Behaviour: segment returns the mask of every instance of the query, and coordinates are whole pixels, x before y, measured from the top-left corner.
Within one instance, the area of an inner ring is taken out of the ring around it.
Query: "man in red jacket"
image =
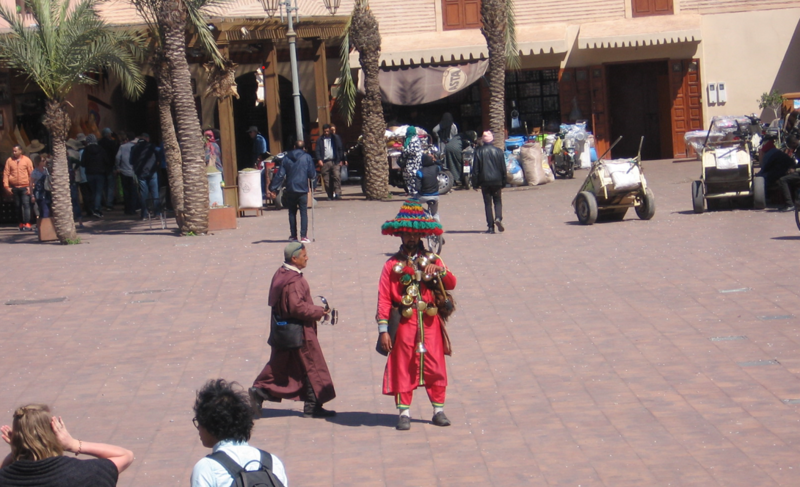
[[[379,345],[388,356],[383,382],[383,395],[394,395],[399,414],[396,430],[410,430],[410,408],[415,388],[424,386],[433,407],[432,424],[446,427],[451,424],[443,411],[447,384],[445,354],[450,355],[450,346],[443,323],[453,311],[453,304],[442,291],[455,289],[457,279],[447,268],[439,256],[426,251],[421,241],[422,236],[442,233],[442,225],[424,214],[424,210],[417,200],[407,200],[396,218],[382,225],[382,234],[402,237],[402,246],[385,264],[380,277],[376,320],[379,328]],[[395,336],[390,336],[389,323],[391,314],[400,317]]]
[[[297,401],[304,400],[304,417],[322,418],[334,416],[335,412],[323,408],[322,404],[334,399],[336,395],[330,374],[317,337],[317,322],[328,314],[325,309],[313,304],[308,283],[302,273],[308,262],[308,253],[303,243],[291,242],[284,249],[285,263],[274,273],[267,302],[272,308],[272,313],[284,320],[297,320],[303,323],[303,341],[300,347],[291,349],[281,348],[270,339],[271,351],[270,359],[249,390],[254,416],[260,419],[263,400],[279,402],[284,398]]]
[[[13,197],[19,222],[19,231],[31,231],[31,175],[33,171],[33,165],[30,159],[24,155],[21,146],[15,145],[12,149],[12,155],[6,162],[3,173],[3,185],[6,192]]]

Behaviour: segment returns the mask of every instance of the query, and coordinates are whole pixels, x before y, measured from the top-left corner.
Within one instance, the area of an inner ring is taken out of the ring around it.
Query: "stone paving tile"
[[[768,486],[800,484],[800,405],[783,401],[800,398],[800,333],[800,275],[795,257],[798,234],[791,214],[746,210],[692,214],[688,183],[697,175],[696,163],[645,162],[658,207],[654,220],[640,222],[631,210],[623,222],[579,226],[569,204],[581,179],[504,191],[506,233],[485,236],[480,194],[461,191],[442,197],[440,208],[447,233],[443,256],[458,278],[458,311],[449,326],[455,352],[450,360],[447,410],[453,426],[441,429],[429,424],[431,410],[423,392],[416,394],[411,432],[396,432],[392,399],[379,394],[385,359],[375,353],[375,288],[382,264],[399,241],[379,235],[379,224],[395,215],[401,202],[364,202],[354,186],[345,186],[345,202],[317,202],[307,278],[315,295],[323,294],[341,312],[339,325],[320,327],[320,338],[339,396],[329,405],[341,414],[330,420],[305,420],[299,403],[266,404],[251,441],[284,459],[292,486],[595,485]],[[287,235],[285,212],[267,211],[263,216],[239,219],[239,229],[196,238],[174,236],[174,222],[166,232],[132,219],[90,222],[80,231],[85,245],[70,247],[35,243],[36,237],[0,227],[0,411],[9,421],[12,408],[26,402],[47,402],[63,417],[76,437],[121,444],[135,451],[137,461],[121,476],[119,486],[187,485],[193,464],[206,453],[191,423],[194,392],[207,378],[224,377],[248,386],[268,358],[266,293]],[[67,297],[64,302],[7,306],[7,300]],[[740,362],[777,359],[777,365],[742,367]],[[739,335],[745,340],[711,342],[709,338]]]

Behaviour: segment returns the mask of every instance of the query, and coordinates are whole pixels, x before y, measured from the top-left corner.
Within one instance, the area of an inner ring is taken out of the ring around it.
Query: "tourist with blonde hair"
[[[90,485],[97,487],[116,486],[119,474],[131,464],[134,457],[131,451],[115,445],[95,443],[74,439],[68,431],[61,416],[51,416],[49,406],[40,404],[31,404],[16,409],[13,415],[13,426],[3,425],[0,429],[3,438],[11,447],[11,453],[4,459],[0,473],[0,485],[7,487],[35,486],[40,487],[81,487]],[[88,455],[97,459],[83,460],[63,455],[65,452]]]

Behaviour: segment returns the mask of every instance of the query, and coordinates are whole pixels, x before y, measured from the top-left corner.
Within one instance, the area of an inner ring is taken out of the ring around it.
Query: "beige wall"
[[[724,106],[710,106],[704,102],[705,124],[715,115],[736,115],[754,113],[761,115],[766,122],[774,118],[771,110],[761,112],[758,107],[758,100],[763,92],[775,89],[782,93],[800,91],[800,8],[792,9],[757,11],[702,16],[702,47],[701,79],[705,87],[710,82],[726,82],[728,101]]]

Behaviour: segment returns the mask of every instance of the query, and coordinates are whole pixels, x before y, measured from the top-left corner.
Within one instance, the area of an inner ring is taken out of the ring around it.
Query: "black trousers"
[[[492,186],[482,186],[481,189],[483,195],[487,225],[490,229],[494,228],[494,220],[502,220],[502,185],[494,185]]]
[[[122,187],[123,191],[124,209],[125,214],[130,215],[135,214],[139,200],[139,188],[137,183],[135,177],[131,176],[121,175]]]
[[[16,188],[12,188],[13,198],[19,224],[26,224],[31,223],[31,196],[27,194],[28,188],[24,187]]]
[[[302,193],[285,191],[284,195],[288,209],[290,230],[290,236],[297,239],[297,211],[300,210],[301,227],[300,230],[300,237],[303,238],[307,236],[308,222],[307,204],[308,202],[308,193]]]
[[[794,204],[791,192],[791,186],[794,185],[795,186],[800,185],[800,173],[794,172],[782,177],[778,180],[778,184],[785,201],[785,205],[790,206],[794,205]]]

